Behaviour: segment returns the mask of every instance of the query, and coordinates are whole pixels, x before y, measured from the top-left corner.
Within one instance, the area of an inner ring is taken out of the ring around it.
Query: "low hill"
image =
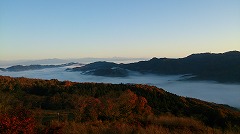
[[[167,92],[162,89],[153,86],[134,84],[115,84],[93,83],[81,83],[66,81],[19,78],[0,76],[0,119],[1,133],[16,132],[20,133],[24,130],[25,131],[43,133],[41,132],[83,133],[161,133],[239,133],[240,131],[240,111],[228,106],[211,103],[192,98],[183,97]]]
[[[5,68],[0,68],[1,71],[7,71],[16,72],[23,71],[34,70],[38,70],[42,69],[51,68],[62,67],[69,66],[77,64],[80,64],[78,63],[71,62],[69,63],[57,65],[25,65],[27,66],[23,65],[16,65]],[[82,65],[81,63],[80,65]]]
[[[0,71],[6,71],[6,69],[4,68],[0,68]]]
[[[100,62],[97,62],[91,63],[81,67],[77,67],[70,69],[66,69],[69,71],[82,71],[83,73],[84,74],[100,76],[113,77],[124,77],[128,76],[128,70],[124,69],[118,66],[120,65],[112,62],[98,61]]]

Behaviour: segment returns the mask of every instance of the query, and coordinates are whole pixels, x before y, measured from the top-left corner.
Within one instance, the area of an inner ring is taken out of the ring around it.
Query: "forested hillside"
[[[19,78],[0,76],[0,133],[195,133],[240,133],[240,112],[236,109],[226,106],[207,102],[196,99],[183,97],[172,94],[153,86],[129,84],[115,84],[93,83],[81,83],[66,81]]]

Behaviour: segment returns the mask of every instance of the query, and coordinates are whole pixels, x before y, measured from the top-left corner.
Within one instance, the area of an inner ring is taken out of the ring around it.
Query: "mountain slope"
[[[162,89],[152,86],[145,85],[123,84],[84,83],[79,83],[66,81],[30,79],[22,78],[15,78],[0,76],[0,87],[1,91],[0,104],[1,108],[0,115],[8,110],[13,110],[20,105],[24,106],[25,109],[28,109],[34,113],[34,118],[41,117],[38,121],[40,124],[48,121],[55,120],[60,121],[59,113],[61,113],[62,123],[71,122],[90,124],[97,121],[99,126],[103,127],[112,123],[118,123],[133,127],[139,127],[145,131],[147,129],[151,129],[149,127],[154,126],[159,132],[160,130],[159,125],[165,129],[180,132],[186,129],[192,133],[207,133],[207,130],[212,129],[227,131],[231,130],[237,133],[240,129],[240,111],[230,107],[207,102],[196,99],[178,96],[167,92]],[[171,116],[173,122],[169,121],[161,122],[161,118],[167,118],[166,114]],[[197,121],[198,126],[186,126],[186,124]],[[182,123],[178,122],[180,117],[188,122]],[[54,115],[53,117],[49,117],[50,113]],[[202,122],[205,125],[198,125]],[[10,96],[8,100],[5,96]],[[138,128],[136,132],[141,131]]]
[[[154,58],[148,61],[146,61],[124,65],[124,67],[130,70],[139,71],[144,73],[147,72],[159,74],[189,74],[193,75],[197,79],[210,80],[214,80],[222,82],[240,82],[240,52],[236,51],[233,51],[229,52],[216,54],[208,53],[197,54],[193,54],[184,58],[177,59],[173,59],[161,58],[160,59]]]
[[[230,51],[230,52],[214,54],[215,53],[209,53],[193,54],[188,56],[184,58],[173,59],[165,58],[153,58],[147,61],[142,61],[134,63],[124,64],[119,64],[104,62],[95,62],[84,66],[79,68],[74,68],[73,71],[90,71],[102,69],[109,69],[115,67],[121,68],[127,70],[135,71],[143,73],[163,74],[172,75],[177,75],[181,74],[183,75],[188,74],[194,76],[190,79],[211,80],[222,82],[240,82],[240,52],[236,51]],[[109,76],[106,74],[102,73],[103,76]],[[126,76],[128,75],[123,75]]]

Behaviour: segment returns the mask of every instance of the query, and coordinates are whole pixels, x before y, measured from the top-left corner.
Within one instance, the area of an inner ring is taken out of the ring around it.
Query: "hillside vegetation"
[[[196,134],[217,133],[240,133],[240,112],[236,109],[226,106],[207,102],[196,99],[178,96],[167,92],[162,89],[153,86],[134,84],[115,84],[93,83],[81,83],[66,81],[19,78],[15,78],[4,76],[0,76],[0,133],[77,133],[160,133],[158,134],[173,133],[185,134],[192,133]]]

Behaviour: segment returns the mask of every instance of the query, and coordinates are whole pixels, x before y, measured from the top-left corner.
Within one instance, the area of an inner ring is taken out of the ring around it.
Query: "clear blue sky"
[[[208,52],[223,52],[231,50],[240,50],[240,0],[0,0],[0,60],[36,59],[57,58],[108,57],[179,57],[184,57],[191,53]]]

